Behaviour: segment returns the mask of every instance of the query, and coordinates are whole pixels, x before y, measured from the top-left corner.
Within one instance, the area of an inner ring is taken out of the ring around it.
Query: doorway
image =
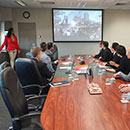
[[[36,46],[36,24],[34,23],[18,23],[19,37],[19,44],[21,51],[19,57],[26,57],[26,53],[30,51],[30,49],[34,46]]]

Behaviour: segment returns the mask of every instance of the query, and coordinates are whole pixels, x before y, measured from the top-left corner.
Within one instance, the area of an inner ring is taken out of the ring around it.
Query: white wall
[[[0,8],[0,21],[12,21],[12,9],[10,8]]]
[[[52,41],[52,14],[51,9],[13,9],[13,25],[15,29],[17,36],[18,34],[18,28],[17,23],[20,22],[35,22],[36,24],[37,43],[39,46],[40,36],[42,36],[42,41],[46,41],[47,42]],[[59,49],[59,56],[70,54],[79,54],[94,53],[98,52],[98,44],[96,43],[56,43]],[[23,16],[22,15],[25,10],[29,11],[31,15],[32,16],[28,19],[23,18]]]
[[[110,42],[111,43],[115,41],[119,42],[121,44],[126,46],[127,48],[130,47],[130,10],[108,10],[104,11],[104,33],[103,31],[104,36],[104,40],[106,40]]]
[[[0,43],[2,44],[4,37],[4,28],[5,30],[4,26],[4,22],[7,21],[12,21],[12,9],[10,8],[0,8]]]
[[[49,9],[13,9],[13,26],[15,29],[17,36],[18,34],[18,23],[21,22],[27,22],[36,23],[36,32],[37,42],[39,45],[40,37],[41,36],[42,36],[41,39],[45,41],[52,41],[52,27],[51,20],[52,22],[51,17],[51,10]],[[30,13],[31,14],[29,19],[25,19],[23,16],[23,12],[25,11],[29,11]]]
[[[130,30],[130,10],[105,10],[104,13],[104,26],[103,24],[104,29],[103,34],[104,40],[107,40],[111,43],[115,41],[116,41],[126,46],[127,48],[130,47],[130,36],[129,38]],[[52,41],[52,20],[51,9],[12,9],[12,13],[13,25],[16,31],[17,36],[18,34],[18,22],[35,22],[36,24],[36,32],[37,42],[39,45],[40,37],[41,35],[42,37],[42,41],[47,41],[45,42]],[[90,53],[92,54],[98,52],[99,48],[97,43],[56,43],[59,49],[59,54],[60,56],[70,54],[83,54]],[[24,19],[22,15],[25,10],[29,11],[31,13],[31,17],[28,19]]]

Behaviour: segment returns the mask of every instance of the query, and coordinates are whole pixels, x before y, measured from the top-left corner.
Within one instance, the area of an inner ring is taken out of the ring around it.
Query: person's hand
[[[127,86],[120,89],[120,90],[122,93],[126,93],[130,92],[130,87],[128,87],[128,84]]]
[[[118,78],[120,73],[122,72],[118,72],[112,76],[116,77],[114,78]]]
[[[106,66],[107,62],[105,62],[101,64],[104,66]]]
[[[92,55],[93,59],[96,55]]]
[[[102,57],[99,57],[100,60]]]
[[[60,61],[58,60],[54,61],[54,63],[56,64]]]
[[[125,87],[128,87],[128,84],[122,84],[117,88],[121,89]]]
[[[113,69],[106,69],[106,71],[115,73],[115,70]]]
[[[111,63],[109,64],[115,66],[115,62],[113,61],[108,62]]]
[[[56,60],[57,64],[59,61],[60,60]]]

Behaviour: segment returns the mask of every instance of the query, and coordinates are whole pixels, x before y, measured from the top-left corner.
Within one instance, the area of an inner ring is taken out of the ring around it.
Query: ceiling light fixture
[[[19,1],[17,0],[16,3],[23,7],[27,6],[26,5],[23,1]]]
[[[86,1],[82,6],[84,9],[86,7],[87,3]]]
[[[80,3],[81,5],[80,1],[77,5],[77,7],[80,7]]]
[[[126,5],[129,3],[116,3],[115,6]]]

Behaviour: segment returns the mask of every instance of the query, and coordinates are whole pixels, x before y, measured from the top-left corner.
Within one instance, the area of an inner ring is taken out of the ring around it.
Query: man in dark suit
[[[111,51],[108,47],[109,43],[107,41],[103,41],[102,44],[103,51],[101,56],[98,58],[102,61],[107,62],[111,60],[112,59],[112,55]]]
[[[50,57],[52,62],[54,62],[53,56],[53,52],[52,52],[54,48],[54,44],[51,42],[47,43],[47,45],[48,51],[47,49],[46,54]]]
[[[44,85],[45,85],[52,80],[53,74],[52,76],[52,72],[49,71],[46,65],[46,64],[41,61],[40,62],[41,55],[42,53],[40,48],[38,47],[34,47],[31,49],[31,53],[33,57],[32,59],[35,61],[38,67],[40,73],[42,77]]]
[[[124,73],[120,71],[113,75],[117,78],[120,78],[128,82],[130,82],[130,69],[129,70],[129,73],[128,74],[124,74]],[[127,51],[127,56],[128,60],[127,60],[129,64],[129,65],[127,68],[128,68],[130,68],[130,54],[130,48],[128,48]]]
[[[48,42],[50,43],[47,43],[47,47],[48,51],[47,49],[46,54],[51,58],[52,64],[54,69],[56,70],[58,64],[58,60],[55,60],[54,57],[53,52],[54,48],[54,44],[52,42]]]
[[[120,45],[116,42],[112,43],[111,49],[112,55],[112,60],[108,62],[107,63],[106,65],[111,67],[115,69],[116,67],[113,65],[114,63],[119,64],[120,63],[120,59],[122,59],[117,55],[116,50],[119,46]]]
[[[126,48],[124,46],[120,45],[117,49],[117,53],[119,57],[120,55],[121,59],[120,62],[116,70],[116,72],[119,72],[120,71],[124,73],[124,74],[128,74],[130,71],[130,60],[126,54]]]
[[[120,63],[118,64],[112,64],[117,67],[115,68],[117,69],[107,69],[107,71],[114,72],[119,72],[119,71],[124,73],[124,74],[128,75],[130,71],[130,59],[127,57],[126,52],[126,48],[124,46],[120,45],[119,46],[116,51],[118,56],[121,58]]]

